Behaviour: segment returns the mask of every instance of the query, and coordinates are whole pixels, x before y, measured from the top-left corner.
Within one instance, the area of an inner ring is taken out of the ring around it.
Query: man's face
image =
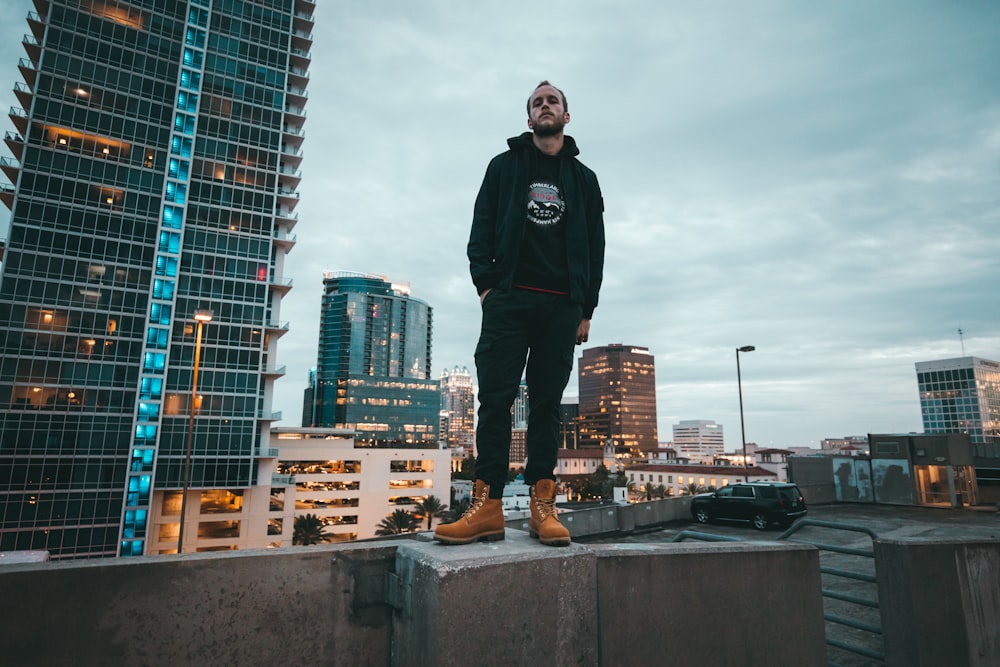
[[[530,100],[528,126],[537,136],[554,136],[562,133],[564,126],[570,121],[570,114],[565,110],[562,100],[562,96],[558,90],[551,86],[547,85],[538,88]]]

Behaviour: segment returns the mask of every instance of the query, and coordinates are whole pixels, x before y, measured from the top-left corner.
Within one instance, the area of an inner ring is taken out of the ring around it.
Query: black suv
[[[707,523],[716,519],[751,522],[757,530],[766,530],[773,522],[782,527],[788,527],[795,519],[805,516],[807,512],[804,500],[797,486],[793,484],[783,483],[738,483],[725,486],[714,492],[693,496],[691,504],[691,513],[694,519],[700,523]]]

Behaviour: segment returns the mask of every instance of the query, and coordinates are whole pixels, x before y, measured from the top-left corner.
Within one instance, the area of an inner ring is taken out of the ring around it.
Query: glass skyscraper
[[[0,291],[0,549],[46,549],[54,558],[149,554],[149,543],[176,535],[190,424],[192,494],[214,493],[235,503],[257,479],[270,425],[277,339],[288,329],[279,319],[279,303],[291,284],[283,275],[285,253],[293,246],[295,217],[314,4],[311,0],[36,0],[18,67],[25,81],[14,86],[22,107],[10,110],[16,131],[5,136],[14,159],[5,158],[1,167],[13,184],[0,192],[12,215]],[[193,390],[197,310],[212,310],[212,321],[204,326],[196,399]],[[154,538],[151,508],[156,504],[167,517]]]
[[[578,364],[580,432],[581,446],[604,446],[609,437],[619,451],[624,448],[636,453],[658,448],[656,404],[655,361],[647,348],[617,344],[585,349]]]
[[[317,367],[314,386],[306,390],[306,397],[312,396],[312,410],[305,415],[304,426],[343,427],[356,429],[358,442],[373,446],[437,447],[440,407],[439,382],[431,377],[432,308],[422,301],[411,297],[408,287],[389,283],[383,277],[346,272],[324,274]]]
[[[471,374],[467,368],[455,366],[452,370],[443,372],[440,378],[441,409],[447,416],[447,432],[440,435],[450,448],[461,449],[471,455],[475,439],[474,435],[475,407],[475,392]]]
[[[969,435],[981,501],[1000,502],[1000,362],[976,357],[957,358],[915,363],[919,392],[923,425],[925,433],[964,433]]]

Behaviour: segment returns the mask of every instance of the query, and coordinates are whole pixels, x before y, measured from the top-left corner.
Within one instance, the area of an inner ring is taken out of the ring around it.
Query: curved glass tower
[[[439,383],[431,378],[432,308],[422,301],[411,297],[407,288],[389,283],[383,277],[346,272],[325,273],[322,301],[318,360],[314,386],[307,390],[307,396],[312,395],[312,410],[307,412],[304,426],[347,427],[356,429],[358,443],[379,446],[437,447],[440,408]]]

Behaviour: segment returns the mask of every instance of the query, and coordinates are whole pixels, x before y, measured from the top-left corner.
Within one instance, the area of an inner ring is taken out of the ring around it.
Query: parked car
[[[766,530],[772,523],[787,528],[794,520],[807,515],[806,504],[797,486],[789,483],[736,483],[721,488],[714,492],[693,496],[691,503],[691,513],[693,518],[700,523],[707,523],[714,520],[739,521],[749,522],[759,530]]]

